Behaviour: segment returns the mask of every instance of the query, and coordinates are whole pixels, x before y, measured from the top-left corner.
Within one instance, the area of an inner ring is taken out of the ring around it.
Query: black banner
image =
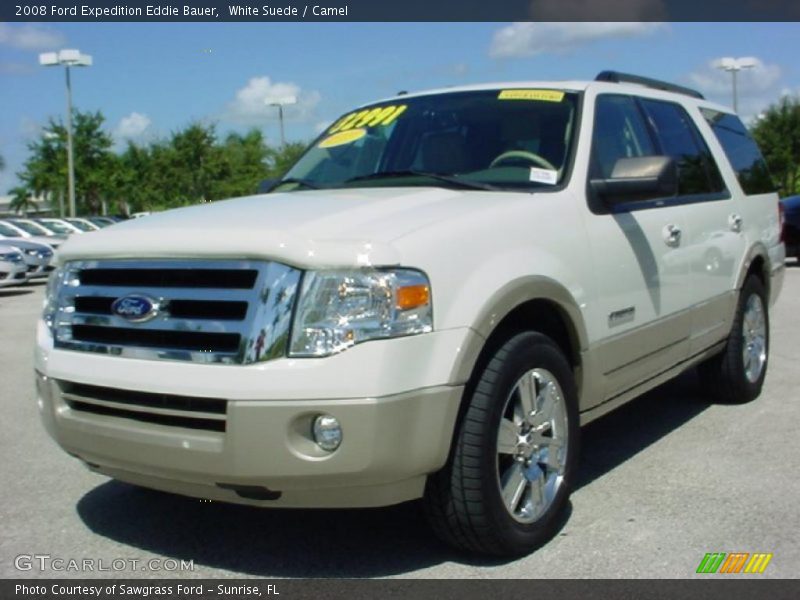
[[[390,599],[483,600],[500,596],[505,600],[529,600],[534,597],[551,600],[665,600],[702,598],[706,600],[794,600],[800,596],[800,580],[743,580],[738,577],[734,579],[693,580],[373,580],[340,580],[320,579],[298,580],[66,580],[0,580],[0,595],[4,600],[28,598],[38,600],[141,599],[146,598],[200,600],[248,600],[262,598],[331,600]]]
[[[797,21],[800,17],[800,4],[795,0],[706,0],[699,2],[692,0],[500,0],[493,2],[482,0],[404,0],[400,2],[386,2],[379,0],[76,0],[16,0],[0,4],[0,21],[62,21],[106,22],[121,21],[136,22],[193,21],[203,22],[376,21],[390,22],[413,21],[464,22],[469,21],[638,21]]]

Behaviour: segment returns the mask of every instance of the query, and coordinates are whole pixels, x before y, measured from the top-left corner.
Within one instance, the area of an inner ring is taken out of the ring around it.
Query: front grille
[[[185,269],[166,268],[157,270],[136,268],[122,269],[96,268],[90,268],[81,270],[81,283],[88,285],[111,286],[133,286],[163,288],[208,288],[231,289],[249,289],[253,287],[257,276],[257,271],[252,269],[207,269],[203,268]]]
[[[114,417],[167,426],[221,432],[226,431],[226,421],[227,401],[219,398],[206,398],[142,392],[63,381],[58,382],[63,401],[74,411]]]
[[[295,295],[300,278],[300,271],[279,263],[267,261],[179,261],[175,260],[119,261],[73,261],[65,265],[58,293],[57,308],[52,317],[55,346],[63,349],[111,354],[115,356],[159,360],[181,360],[207,363],[248,364],[285,355]],[[114,304],[117,300],[134,296],[144,312],[134,316]]]

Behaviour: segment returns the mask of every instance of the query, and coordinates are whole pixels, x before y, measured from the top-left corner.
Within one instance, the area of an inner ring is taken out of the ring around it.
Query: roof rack
[[[704,99],[704,97],[699,91],[686,87],[654,79],[620,72],[607,70],[601,72],[595,77],[595,81],[609,82],[614,83],[633,83],[660,90],[678,93],[700,99]]]

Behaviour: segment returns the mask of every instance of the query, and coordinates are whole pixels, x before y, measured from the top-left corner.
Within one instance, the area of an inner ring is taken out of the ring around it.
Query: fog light
[[[313,425],[313,434],[314,440],[318,446],[324,450],[331,452],[337,449],[341,443],[342,439],[342,430],[339,422],[335,417],[328,415],[320,415],[315,418]]]

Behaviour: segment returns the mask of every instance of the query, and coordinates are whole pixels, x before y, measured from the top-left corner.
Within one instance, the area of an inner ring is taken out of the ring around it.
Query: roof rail
[[[601,72],[595,77],[595,81],[609,82],[614,83],[633,83],[660,90],[678,93],[700,99],[704,99],[704,97],[699,91],[686,87],[654,79],[630,74],[607,70]]]

